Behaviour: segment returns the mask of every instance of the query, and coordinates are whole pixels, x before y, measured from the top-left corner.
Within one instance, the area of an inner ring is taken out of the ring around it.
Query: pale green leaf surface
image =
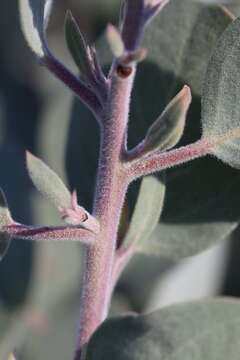
[[[150,360],[204,360],[223,360],[227,359],[238,360],[240,351],[240,320],[239,316],[240,306],[240,301],[217,299],[171,306],[155,312],[149,315],[138,316],[136,315],[130,315],[108,320],[99,328],[90,341],[87,353],[87,360]]]
[[[71,195],[69,191],[65,185],[55,172],[50,169],[43,161],[32,155],[29,152],[27,155],[27,168],[30,176],[33,183],[42,195],[46,196],[54,205],[57,209],[62,208],[66,208],[71,207]]]
[[[44,57],[45,48],[46,44],[45,43],[45,32],[48,22],[49,17],[51,10],[53,0],[19,0],[20,17],[21,21],[22,29],[26,39],[31,49],[40,57]]]
[[[165,185],[164,181],[154,176],[146,176],[142,181],[137,201],[132,218],[130,226],[124,241],[125,245],[132,245],[137,246],[138,242],[144,243],[148,238],[151,234],[154,229],[157,225],[161,213],[163,208],[164,203],[165,191]]]
[[[230,132],[238,129],[236,138],[224,142],[213,149],[212,153],[228,164],[236,168],[240,169],[240,79],[240,19],[237,19],[230,25],[221,37],[217,45],[209,64],[204,85],[203,99],[202,104],[202,116],[203,134],[204,138],[222,136]]]

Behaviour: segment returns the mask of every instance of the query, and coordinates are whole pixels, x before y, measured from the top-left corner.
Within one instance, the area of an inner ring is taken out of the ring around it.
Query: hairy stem
[[[41,60],[42,65],[46,66],[50,71],[52,73],[58,78],[71,90],[72,90],[75,95],[79,97],[81,101],[85,104],[96,117],[98,119],[98,115],[101,111],[101,105],[97,97],[92,90],[91,90],[83,83],[71,72],[60,62],[51,55],[51,56],[46,57]]]
[[[174,166],[182,164],[189,161],[197,158],[202,157],[210,153],[211,149],[215,146],[215,143],[206,139],[201,139],[195,143],[172,150],[165,152],[161,152],[157,153],[135,160],[126,162],[126,168],[128,169],[129,175],[134,180],[138,178],[152,173],[161,171]]]
[[[116,237],[122,208],[129,181],[121,162],[121,154],[125,138],[125,134],[127,125],[131,90],[135,72],[134,68],[132,73],[127,79],[123,79],[114,72],[112,80],[108,103],[105,109],[105,117],[101,135],[101,143],[98,173],[93,215],[97,218],[100,224],[100,231],[96,238],[96,243],[90,248],[86,249],[84,279],[81,299],[80,314],[80,326],[75,359],[79,360],[81,352],[91,336],[96,329],[107,316],[112,290],[112,276],[116,245]]]
[[[19,238],[24,240],[41,241],[67,241],[65,240],[72,241],[79,241],[88,245],[91,245],[95,240],[96,236],[93,232],[83,228],[77,227],[65,227],[67,226],[50,227],[46,226],[42,227],[38,227],[28,226],[20,224],[10,224],[12,225],[2,226],[1,231],[15,238]]]

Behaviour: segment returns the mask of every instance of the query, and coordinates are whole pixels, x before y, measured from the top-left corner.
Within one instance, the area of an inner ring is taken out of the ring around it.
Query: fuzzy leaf
[[[10,214],[5,196],[2,190],[0,188],[0,227],[3,226],[8,225],[12,223],[12,219]],[[11,241],[11,236],[8,235],[4,233],[0,233],[0,260],[2,260],[8,249]]]
[[[37,56],[42,57],[44,56],[46,48],[45,34],[48,23],[49,17],[51,11],[53,0],[19,0],[19,5],[21,21],[22,29],[26,39],[31,49],[35,52]]]
[[[91,339],[88,346],[86,360],[149,360],[168,360],[172,359],[177,360],[203,360],[201,359],[211,360],[216,359],[221,360],[225,359],[238,360],[240,351],[240,343],[239,339],[240,325],[239,315],[240,307],[240,302],[236,300],[217,299],[199,302],[170,306],[152,313],[152,314],[139,316],[135,315],[129,315],[107,320],[96,332]]]
[[[223,161],[232,166],[239,169],[240,165],[240,97],[239,93],[240,85],[240,66],[239,62],[240,52],[240,17],[230,25],[221,37],[217,45],[209,64],[204,85],[203,99],[202,104],[202,113],[203,135],[205,138],[210,137],[225,137],[226,134],[236,132],[236,136],[227,141],[227,137],[221,145],[219,145],[211,152]]]
[[[130,226],[125,239],[124,242],[125,245],[133,245],[137,246],[139,242],[143,243],[147,241],[148,238],[157,225],[161,213],[163,208],[165,193],[165,184],[161,180],[154,176],[148,176],[143,178],[134,212],[132,217]]]
[[[41,194],[47,197],[53,204],[57,209],[62,208],[71,208],[71,195],[69,191],[65,185],[55,172],[54,172],[41,160],[34,156],[28,152],[27,155],[27,167],[30,177],[34,184]]]
[[[187,112],[191,102],[191,92],[189,87],[185,86],[175,97],[169,104],[157,120],[153,124],[148,131],[144,143],[144,152],[147,152],[157,150],[166,150],[173,147],[178,143],[182,136],[184,131]]]

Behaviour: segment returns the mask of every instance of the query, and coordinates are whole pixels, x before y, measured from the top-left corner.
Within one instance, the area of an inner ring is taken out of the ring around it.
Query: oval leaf
[[[191,91],[188,86],[184,86],[184,87],[174,98],[169,104],[157,120],[153,124],[149,129],[146,136],[144,143],[144,152],[159,150],[163,151],[173,147],[178,143],[182,136],[184,131],[187,112],[189,108],[191,101]]]
[[[39,191],[50,200],[57,209],[66,208],[71,208],[71,195],[69,191],[65,185],[55,172],[50,169],[44,162],[31,154],[27,151],[27,167],[29,175],[34,184]]]
[[[155,312],[149,315],[139,316],[131,315],[108,320],[99,328],[90,341],[87,351],[86,360],[150,360],[184,360],[211,360],[215,359],[222,360],[228,359],[235,360],[239,360],[240,346],[239,336],[240,330],[240,322],[239,317],[240,305],[240,301],[216,299],[218,300],[207,300],[200,302],[171,306]]]
[[[228,164],[236,168],[240,169],[240,103],[240,68],[239,64],[240,50],[240,19],[237,19],[228,27],[219,40],[208,67],[204,86],[202,106],[202,117],[203,135],[205,138],[210,137],[226,137],[226,140],[216,147],[212,152],[217,157]],[[238,136],[232,137],[227,141],[227,133],[234,134],[235,131]]]

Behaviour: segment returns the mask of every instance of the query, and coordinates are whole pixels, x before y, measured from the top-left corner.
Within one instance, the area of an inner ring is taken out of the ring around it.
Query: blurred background
[[[57,80],[43,68],[39,66],[24,40],[20,29],[17,2],[2,0],[0,4],[0,80],[0,162],[1,166],[0,183],[6,194],[14,219],[27,224],[59,224],[58,215],[48,202],[43,199],[32,186],[25,168],[25,149],[29,150],[46,161],[73,190],[77,185],[77,180],[81,177],[84,184],[84,168],[77,167],[74,160],[78,158],[78,140],[71,141],[71,136],[74,129],[70,123],[70,116],[73,100],[72,94]],[[0,265],[0,360],[4,360],[5,353],[12,343],[20,360],[67,359],[73,350],[78,319],[81,275],[81,248],[78,244],[34,243],[15,240]],[[177,263],[167,260],[136,256],[126,270],[117,287],[112,306],[111,314],[118,314],[124,311],[144,312],[179,301],[216,295],[240,296],[240,269],[238,260],[240,255],[239,230],[237,229],[228,240],[194,257]],[[49,26],[49,42],[55,54],[69,67],[76,72],[76,70],[65,45],[63,28],[65,11],[70,8],[89,41],[93,41],[103,32],[107,22],[116,22],[118,17],[119,0],[59,0]],[[239,7],[236,3],[230,8],[235,14],[240,13]],[[84,128],[84,118],[80,118],[74,120],[81,122]]]

